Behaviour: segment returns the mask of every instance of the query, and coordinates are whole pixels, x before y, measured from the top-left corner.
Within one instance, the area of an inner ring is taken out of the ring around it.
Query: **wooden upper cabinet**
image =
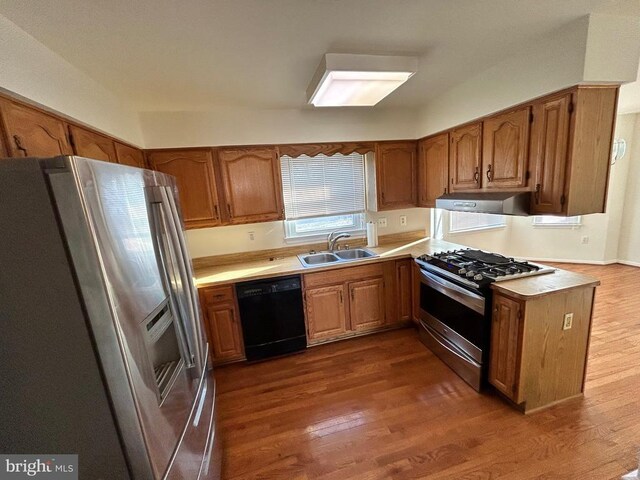
[[[535,163],[535,190],[532,196],[532,213],[541,214],[562,214],[568,149],[570,117],[571,94],[566,94],[559,97],[543,100],[533,105],[533,121],[531,131],[531,158]]]
[[[490,117],[484,121],[483,130],[483,164],[484,176],[482,183],[487,188],[525,188],[528,181],[527,169],[528,164],[530,114],[530,106],[515,110]]]
[[[449,133],[445,133],[420,141],[418,147],[418,206],[423,207],[435,207],[435,199],[448,192],[449,164]]]
[[[0,99],[0,109],[7,139],[7,153],[12,157],[49,157],[61,155],[69,155],[73,153],[67,136],[66,125],[62,120],[38,110],[4,99]]]
[[[481,188],[482,123],[478,122],[476,123],[453,129],[450,133],[449,168],[451,178],[450,191],[475,190]]]
[[[150,165],[154,170],[174,176],[177,182],[184,222],[186,228],[198,228],[215,226],[221,224],[220,217],[212,154],[210,149],[204,150],[186,150],[154,151],[147,154]]]
[[[116,149],[113,140],[105,136],[84,129],[70,124],[69,129],[75,154],[83,157],[117,163]]]
[[[393,209],[416,206],[417,202],[417,180],[416,141],[406,142],[378,143],[375,150],[377,210]]]
[[[384,295],[384,282],[382,278],[374,278],[374,279],[352,282],[348,285],[350,298],[349,310],[350,314],[351,330],[356,331],[366,330],[382,326],[385,322]]]
[[[493,303],[490,356],[489,381],[500,391],[515,402],[519,403],[517,384],[518,385],[523,333],[523,317],[521,304],[513,299],[499,295],[494,295]]]
[[[284,219],[284,213],[279,158],[275,148],[244,148],[228,149],[218,149],[218,155],[229,223],[236,224]]]
[[[305,291],[306,304],[308,339],[310,343],[344,335],[347,330],[347,326],[346,313],[344,305],[344,284],[330,286],[310,289]]]
[[[115,143],[115,149],[116,153],[117,161],[120,164],[141,168],[146,168],[144,156],[142,150],[116,142]]]

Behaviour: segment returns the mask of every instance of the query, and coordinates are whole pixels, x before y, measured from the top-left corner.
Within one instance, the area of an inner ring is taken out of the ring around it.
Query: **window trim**
[[[336,229],[321,232],[317,231],[304,235],[290,235],[291,229],[291,224],[299,220],[305,220],[318,218],[322,218],[324,216],[319,216],[317,217],[309,217],[301,219],[293,219],[289,220],[285,219],[283,222],[284,238],[287,243],[308,243],[309,240],[315,240],[326,239],[329,233],[336,230]],[[347,214],[327,215],[327,217],[331,216],[352,215],[360,215],[362,224],[364,228],[339,228],[339,230],[350,234],[352,238],[356,238],[365,236],[366,230],[366,211]]]

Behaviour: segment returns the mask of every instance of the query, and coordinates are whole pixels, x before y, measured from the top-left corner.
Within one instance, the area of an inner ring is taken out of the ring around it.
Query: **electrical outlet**
[[[573,313],[568,313],[564,315],[563,328],[563,330],[567,330],[572,328],[573,317]]]
[[[400,218],[400,225],[402,226],[406,226],[407,224],[407,216],[405,215],[401,215]]]
[[[582,236],[581,241],[582,244],[588,244],[589,242],[589,236]]]
[[[249,232],[248,233],[248,237],[250,241],[254,241],[255,239],[255,232],[251,231]]]
[[[386,217],[382,217],[377,220],[378,226],[382,228],[387,227],[387,219]]]

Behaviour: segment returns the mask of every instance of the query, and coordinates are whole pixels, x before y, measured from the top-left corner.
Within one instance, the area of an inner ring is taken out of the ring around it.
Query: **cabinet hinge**
[[[522,310],[520,309],[518,309],[517,314],[517,320],[522,320]]]
[[[525,176],[525,180],[529,180],[531,176],[531,175],[530,171],[526,171]]]
[[[560,204],[563,205],[565,204],[566,199],[564,193],[562,196],[561,194],[560,200]]]
[[[568,106],[568,110],[569,114],[572,114],[574,110],[574,106],[573,102],[569,102]]]
[[[534,116],[533,112],[529,112],[529,122],[533,124]]]

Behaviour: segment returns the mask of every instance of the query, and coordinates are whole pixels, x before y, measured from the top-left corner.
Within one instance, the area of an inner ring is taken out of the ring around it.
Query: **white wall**
[[[140,117],[146,147],[152,148],[191,146],[329,142],[344,141],[398,139],[416,139],[417,111],[406,109],[319,108],[308,107],[301,109],[256,109],[220,107],[209,111],[193,112],[141,112]]]
[[[618,258],[622,261],[640,266],[640,115],[635,115],[636,119],[634,127],[634,141],[622,162],[628,163],[627,183],[624,199],[624,206],[620,231],[618,249]]]
[[[548,93],[581,83],[596,82],[631,82],[635,80],[640,59],[640,30],[634,18],[593,14],[577,20],[550,34],[546,39],[532,43],[527,51],[520,52],[470,78],[465,79],[431,101],[419,112],[418,136],[431,134]]]
[[[14,24],[5,17],[0,14],[0,84],[5,92],[21,96],[80,122],[140,146],[144,145],[137,114],[129,109],[113,94]]]
[[[193,258],[251,251],[280,248],[300,244],[300,242],[286,242],[283,221],[272,222],[189,230],[186,235],[190,253]],[[424,208],[407,209],[383,212],[367,212],[367,220],[375,221],[383,217],[387,218],[387,227],[377,229],[380,236],[396,233],[422,230],[426,234],[429,230],[429,210]],[[407,215],[407,226],[400,226],[400,215]],[[305,243],[320,243],[326,238],[321,237]],[[253,232],[254,240],[249,240],[249,232]]]

